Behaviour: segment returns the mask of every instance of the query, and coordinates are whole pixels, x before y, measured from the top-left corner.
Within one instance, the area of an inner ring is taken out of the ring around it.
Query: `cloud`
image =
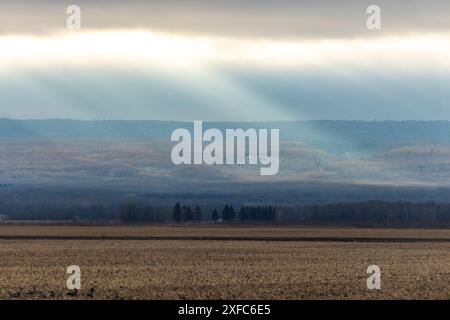
[[[382,10],[382,32],[371,32],[366,29],[366,8],[373,1],[359,0],[329,1],[261,0],[255,1],[219,0],[149,1],[76,1],[82,8],[82,32],[70,32],[65,29],[66,8],[72,1],[41,1],[3,0],[0,5],[0,117],[25,118],[212,120],[374,119],[415,120],[450,119],[448,107],[450,76],[450,21],[447,17],[450,3],[436,0],[422,1],[378,0]]]
[[[260,65],[266,67],[327,67],[332,68],[336,65],[345,66],[349,68],[360,67],[370,67],[376,63],[377,67],[414,70],[419,69],[439,68],[447,71],[450,64],[450,33],[442,34],[419,34],[410,36],[369,39],[363,38],[358,39],[308,40],[287,41],[282,40],[234,39],[215,37],[185,36],[138,31],[84,32],[75,33],[44,37],[24,36],[0,36],[0,69],[6,69],[12,67],[38,67],[62,64],[81,65],[89,64],[96,65],[137,65],[141,67],[174,69],[182,67],[198,68],[205,65],[218,64]]]
[[[420,0],[379,0],[375,2],[382,8],[382,31],[376,33],[368,31],[366,27],[366,8],[374,2],[367,0],[318,1],[296,0],[252,0],[248,1],[228,0],[188,0],[178,1],[174,0],[156,1],[131,0],[126,2],[113,0],[79,0],[74,2],[82,8],[83,28],[88,30],[123,29],[141,29],[162,32],[197,34],[227,37],[276,38],[342,38],[368,36],[376,37],[396,34],[436,32],[450,30],[450,21],[447,14],[450,10],[450,2],[435,0],[424,1]],[[21,33],[40,34],[65,30],[66,8],[75,1],[60,1],[40,0],[34,1],[14,0],[3,0],[0,5],[0,33],[5,34]]]

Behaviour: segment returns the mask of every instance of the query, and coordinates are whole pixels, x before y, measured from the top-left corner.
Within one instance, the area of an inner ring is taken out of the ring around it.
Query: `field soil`
[[[399,230],[302,228],[282,227],[133,227],[11,226],[0,226],[0,299],[433,299],[450,299],[450,230]],[[81,269],[81,290],[76,294],[66,288],[66,267],[77,264]],[[381,269],[381,290],[369,290],[365,284],[369,276],[366,272],[369,265],[378,265]],[[174,237],[167,240],[151,237],[163,236]],[[215,236],[212,241],[203,238]],[[319,238],[310,242],[311,237]]]
[[[341,228],[274,226],[235,226],[216,224],[218,225],[179,225],[169,226],[165,225],[159,226],[151,225],[129,226],[121,225],[85,226],[53,224],[42,225],[28,224],[22,225],[5,223],[0,225],[0,239],[19,238],[54,238],[58,239],[73,238],[97,238],[101,239],[114,238],[134,239],[168,238],[185,238],[200,239],[205,238],[232,239],[236,238],[241,239],[252,238],[280,240],[286,239],[303,240],[315,239],[334,240],[373,239],[377,240],[390,239],[399,241],[411,239],[426,240],[450,241],[450,229],[387,229]]]

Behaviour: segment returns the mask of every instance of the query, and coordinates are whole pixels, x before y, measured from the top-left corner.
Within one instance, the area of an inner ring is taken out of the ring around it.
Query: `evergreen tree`
[[[199,205],[198,204],[195,208],[194,216],[195,214],[195,220],[199,222],[202,220],[201,209]]]
[[[181,207],[179,202],[177,202],[174,208],[173,215],[173,220],[176,222],[181,222],[182,217],[181,216]]]
[[[225,205],[225,206],[222,212],[222,218],[224,221],[228,221],[229,219],[229,209],[228,205]]]
[[[241,207],[239,211],[239,212],[238,216],[240,221],[244,221],[246,220],[245,213],[245,208],[243,207]]]
[[[189,222],[193,220],[194,216],[193,218],[193,213],[191,207],[187,207],[185,213],[185,221]]]
[[[232,205],[229,208],[229,220],[232,221],[236,218],[235,217],[236,214]]]
[[[212,221],[215,222],[219,220],[219,216],[217,211],[215,208],[212,213]]]

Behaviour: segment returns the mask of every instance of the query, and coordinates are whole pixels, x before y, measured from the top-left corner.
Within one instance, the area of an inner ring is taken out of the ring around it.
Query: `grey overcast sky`
[[[43,1],[3,0],[0,4],[0,117],[20,118],[216,120],[381,119],[450,120],[450,1],[386,0],[373,1],[359,0],[324,1],[280,0],[240,1],[236,0],[94,1]],[[66,7],[76,3],[81,9],[81,31],[66,29]],[[381,8],[381,31],[367,30],[367,6],[375,4]]]

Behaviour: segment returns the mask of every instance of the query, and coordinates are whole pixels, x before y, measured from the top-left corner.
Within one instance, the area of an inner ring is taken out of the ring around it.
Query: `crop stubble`
[[[109,299],[340,299],[379,299],[383,298],[406,299],[450,299],[450,242],[390,243],[362,242],[255,241],[149,240],[0,240],[0,299],[33,299],[37,298],[60,299],[86,298]],[[82,288],[76,297],[70,296],[66,287],[66,267],[70,265],[80,265],[82,272]],[[382,290],[368,290],[366,286],[366,268],[372,264],[380,265],[382,272]],[[88,295],[92,288],[96,290],[94,295]]]

